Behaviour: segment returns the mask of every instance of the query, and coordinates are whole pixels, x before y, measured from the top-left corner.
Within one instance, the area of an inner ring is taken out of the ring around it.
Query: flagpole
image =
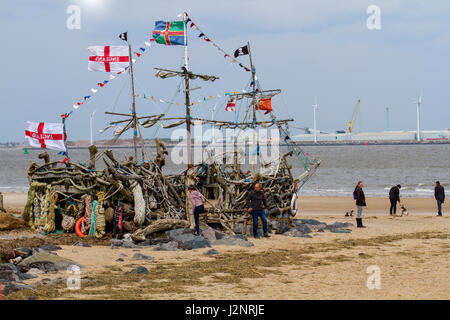
[[[256,71],[253,65],[251,52],[250,48],[250,44],[248,41],[247,48],[248,46],[249,57],[252,75],[253,90],[252,101],[252,111],[253,117],[252,121],[253,133],[253,145],[255,144],[256,138],[256,130],[255,126],[256,120],[256,111],[255,107],[256,103]],[[255,165],[256,155],[257,149],[256,149],[254,154],[252,154],[252,162],[251,166],[252,176],[255,176]]]
[[[185,62],[184,60],[185,83],[185,93],[186,115],[186,121],[187,155],[187,166],[185,186],[185,192],[186,200],[185,205],[186,219],[192,227],[192,221],[189,208],[189,195],[187,182],[189,173],[189,169],[191,162],[191,124],[190,107],[189,84],[189,78],[188,71],[189,67],[188,62],[188,56],[187,33],[187,13],[185,12],[183,13],[184,29],[184,54]]]
[[[135,155],[134,160],[136,164],[138,159],[137,152],[137,119],[135,105],[135,97],[134,84],[133,63],[132,59],[131,46],[129,42],[127,36],[127,42],[129,49],[130,70],[131,80],[132,97],[132,101],[133,131],[133,135],[134,155]]]
[[[65,122],[66,120],[66,115],[64,115],[63,117],[62,115],[63,132],[63,136],[64,144],[66,151],[65,150],[66,156],[66,157],[69,163],[70,163],[70,157],[68,152],[67,143],[67,138]]]

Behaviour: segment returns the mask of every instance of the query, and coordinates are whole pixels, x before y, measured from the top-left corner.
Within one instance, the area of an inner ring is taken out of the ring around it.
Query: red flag
[[[263,98],[259,100],[255,107],[256,110],[263,110],[267,111],[264,113],[266,114],[272,111],[271,98]]]
[[[66,156],[62,162],[62,164],[65,164],[68,160],[68,159]]]
[[[226,111],[235,111],[236,102],[236,98],[230,98],[230,99],[227,103],[225,110]]]

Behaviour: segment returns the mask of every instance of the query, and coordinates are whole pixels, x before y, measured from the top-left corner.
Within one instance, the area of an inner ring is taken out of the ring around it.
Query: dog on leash
[[[352,216],[353,216],[353,214],[354,210],[349,211],[351,212],[346,212],[345,216],[347,217]]]

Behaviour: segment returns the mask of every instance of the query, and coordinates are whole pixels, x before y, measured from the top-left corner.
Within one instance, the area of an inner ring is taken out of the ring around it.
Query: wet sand
[[[32,295],[42,299],[450,299],[450,217],[445,216],[448,205],[444,207],[444,217],[435,217],[435,204],[433,199],[408,198],[404,201],[410,212],[410,216],[393,218],[386,215],[387,199],[379,198],[368,198],[368,208],[364,213],[366,229],[351,227],[351,234],[339,234],[328,232],[312,234],[312,238],[296,238],[274,235],[269,239],[250,239],[256,246],[250,247],[213,246],[220,254],[206,257],[207,248],[181,252],[154,251],[149,248],[137,249],[112,249],[108,246],[95,246],[88,248],[63,245],[57,254],[84,265],[80,290],[68,290],[65,283],[53,286],[38,286],[34,292],[22,292],[5,298],[22,299]],[[329,223],[336,221],[355,223],[354,218],[343,216],[353,205],[353,199],[333,197],[301,197],[299,218],[313,218]],[[368,289],[367,283],[370,275],[366,271],[372,265],[380,271],[380,289]],[[26,196],[19,194],[5,194],[5,207],[14,208],[13,204],[22,204]],[[68,273],[60,272],[56,274],[47,274],[26,282],[31,283],[44,278],[68,278]],[[125,273],[138,266],[145,266],[150,272],[145,275],[131,275]],[[152,256],[154,261],[132,259],[136,251]],[[126,254],[123,262],[117,261],[121,253]]]

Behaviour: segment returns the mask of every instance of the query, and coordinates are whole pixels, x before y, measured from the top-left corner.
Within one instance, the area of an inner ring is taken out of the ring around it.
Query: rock
[[[124,253],[120,253],[120,257],[127,257],[129,256]]]
[[[169,241],[171,242],[164,243],[160,243],[156,245],[153,249],[153,250],[158,251],[181,251],[183,250],[178,247],[178,242],[174,241]]]
[[[66,270],[69,266],[74,265],[76,265],[80,267],[80,268],[84,267],[84,266],[69,259],[66,259],[50,253],[44,251],[35,254],[25,259],[18,264],[19,267],[26,267],[32,263],[35,262],[47,261],[53,263],[57,270]]]
[[[299,232],[303,234],[307,234],[312,232],[311,228],[309,226],[305,224],[297,225],[295,229],[299,231]]]
[[[12,216],[5,212],[0,212],[0,231],[12,230],[17,229],[24,228],[26,223],[22,220]]]
[[[25,258],[31,255],[32,255],[32,250],[29,248],[17,248],[13,250],[15,255],[20,257]]]
[[[201,235],[202,236],[208,240],[208,241],[213,242],[217,240],[216,233],[214,229],[210,227],[209,227],[202,230]]]
[[[324,224],[324,223],[314,219],[297,219],[292,223],[296,224],[299,223],[304,224],[317,225]]]
[[[335,233],[350,233],[353,231],[350,229],[331,229],[330,232]]]
[[[121,247],[123,244],[123,240],[117,239],[110,239],[111,245],[117,247]]]
[[[81,241],[77,241],[74,245],[75,246],[86,247],[90,247],[92,246],[88,244]]]
[[[118,262],[124,262],[124,259],[123,258],[119,258],[115,260]]]
[[[138,260],[149,260],[154,261],[154,258],[150,256],[140,253],[136,253],[133,255],[133,259]]]
[[[290,227],[287,221],[272,220],[271,225],[276,234],[282,234],[286,232],[290,229]]]
[[[0,273],[0,283],[7,283],[12,282],[19,281],[19,276],[14,271],[9,269],[10,270],[1,270]]]
[[[245,236],[241,235],[236,235],[232,236],[227,236],[214,242],[213,245],[226,245],[235,246],[250,247],[255,245],[253,243],[248,241],[248,240]]]
[[[8,283],[3,287],[2,292],[3,296],[6,296],[10,294],[21,290],[29,289],[33,289],[36,287],[33,285],[29,285],[12,283]]]
[[[146,274],[150,273],[149,272],[148,269],[142,266],[138,266],[140,267],[133,269],[129,272],[126,273],[129,273]]]
[[[133,249],[138,248],[142,248],[142,246],[137,246],[139,245],[134,244],[132,240],[123,240],[122,247],[125,248],[131,248]]]
[[[39,249],[49,251],[54,251],[61,250],[62,248],[58,246],[52,244],[46,243],[42,245],[39,248]]]
[[[32,262],[21,268],[23,269],[20,270],[25,270],[29,271],[31,269],[38,269],[45,273],[53,272],[57,272],[58,270],[56,267],[55,263],[48,261],[35,261],[37,262]]]
[[[26,274],[35,275],[42,274],[46,273],[45,272],[37,268],[30,268]]]
[[[322,224],[314,224],[316,225],[308,224],[304,224],[304,225],[309,227],[311,230],[315,230],[319,232],[324,232],[326,229],[327,225],[324,223]]]
[[[200,248],[211,247],[210,241],[205,238],[204,237],[195,235],[189,231],[184,229],[174,229],[176,230],[166,231],[166,233],[167,237],[174,240],[182,242],[183,244],[192,249],[196,249]]]
[[[283,236],[296,237],[300,237],[304,234],[302,232],[295,228],[293,228],[288,231],[282,234]]]
[[[203,254],[208,255],[215,255],[220,253],[216,250],[214,249],[213,249],[209,249],[208,251]]]

